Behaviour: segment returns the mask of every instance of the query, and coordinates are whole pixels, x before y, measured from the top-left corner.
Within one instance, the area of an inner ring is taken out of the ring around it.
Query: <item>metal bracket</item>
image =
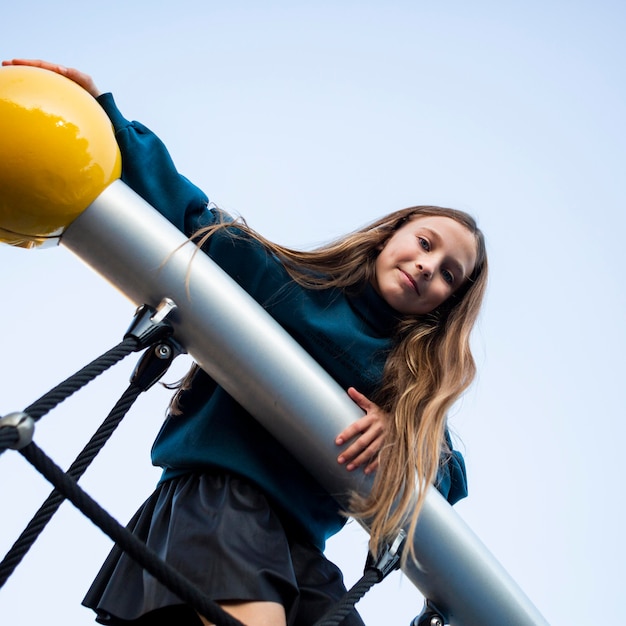
[[[400,566],[400,560],[403,547],[407,536],[404,530],[400,529],[396,537],[391,545],[387,545],[386,549],[381,552],[376,559],[369,552],[365,567],[365,570],[373,570],[377,572],[378,576],[378,582],[382,581],[390,572],[396,569]]]
[[[171,312],[177,308],[175,302],[169,298],[164,298],[157,307],[156,309],[145,304],[141,305],[136,311],[135,316],[124,337],[134,337],[139,343],[139,349],[145,348],[165,337],[171,335],[173,331],[171,324],[167,319]]]
[[[170,337],[153,345],[143,354],[136,366],[131,377],[131,382],[143,391],[147,390],[155,384],[165,373],[169,368],[174,359],[185,352],[182,347]]]

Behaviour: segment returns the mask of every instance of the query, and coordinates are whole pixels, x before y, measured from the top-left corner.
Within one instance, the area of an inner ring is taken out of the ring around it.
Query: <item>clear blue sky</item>
[[[42,57],[91,72],[102,89],[112,90],[126,116],[144,121],[164,138],[180,169],[222,207],[245,216],[252,226],[280,243],[310,247],[394,209],[423,202],[453,206],[474,213],[486,233],[492,273],[488,297],[474,340],[480,376],[450,417],[470,470],[470,497],[456,509],[554,626],[625,623],[622,564],[626,558],[621,450],[626,432],[623,402],[626,297],[623,244],[626,222],[624,167],[626,152],[624,71],[626,8],[618,1],[438,2],[214,2],[210,1],[85,3],[69,0],[58,4],[25,0],[4,8],[0,17],[0,57]],[[134,312],[129,302],[63,248],[30,252],[0,246],[0,286],[3,292],[0,415],[19,410],[121,339]],[[91,623],[91,614],[79,603],[111,542],[69,505],[65,505],[0,594],[0,621],[17,626],[51,622],[74,626]],[[162,420],[168,393],[155,388],[137,407],[83,480],[89,492],[123,522],[150,492],[160,473],[149,465],[149,446]],[[125,363],[38,423],[36,442],[61,464],[67,466],[124,389],[133,363]],[[50,489],[19,455],[9,452],[0,457],[0,551],[3,556]],[[359,604],[367,625],[407,624],[421,609],[422,599],[413,585],[397,572]],[[354,524],[331,542],[328,554],[344,569],[349,585],[360,576],[366,550],[366,535]],[[167,377],[173,381],[186,367],[186,361]]]

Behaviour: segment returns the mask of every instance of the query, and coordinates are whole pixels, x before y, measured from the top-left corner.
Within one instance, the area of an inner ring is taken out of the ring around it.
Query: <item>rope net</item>
[[[78,485],[79,480],[114,432],[142,392],[146,391],[162,377],[175,357],[184,351],[172,338],[172,328],[164,317],[156,315],[154,310],[144,305],[138,311],[132,324],[123,341],[87,365],[31,404],[22,413],[14,413],[0,419],[0,455],[8,449],[16,450],[55,487],[0,562],[0,590],[18,566],[64,501],[69,501],[153,576],[216,626],[244,626],[241,622],[225,611],[192,583],[164,561],[118,522]],[[128,386],[102,423],[66,471],[61,470],[32,440],[33,424],[100,375],[132,353],[145,350]],[[364,575],[344,597],[338,602],[317,622],[315,626],[334,626],[341,623],[367,591],[393,569],[400,556],[398,550],[395,565],[384,572],[369,560]]]

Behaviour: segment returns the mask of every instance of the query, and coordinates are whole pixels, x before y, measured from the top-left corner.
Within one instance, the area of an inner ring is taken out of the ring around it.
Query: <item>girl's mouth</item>
[[[417,294],[418,296],[421,295],[416,283],[412,276],[403,270],[399,270],[402,272]]]

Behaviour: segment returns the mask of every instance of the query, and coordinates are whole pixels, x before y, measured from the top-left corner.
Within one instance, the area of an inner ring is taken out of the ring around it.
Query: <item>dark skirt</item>
[[[161,484],[130,521],[128,529],[214,601],[272,601],[284,605],[290,626],[312,626],[345,592],[341,571],[314,546],[297,538],[289,531],[269,505],[264,495],[246,481],[227,474],[189,474]],[[84,599],[83,604],[95,610],[99,623],[112,624],[136,623],[141,624],[161,623],[166,614],[180,624],[199,624],[194,611],[183,605],[179,598],[142,569],[135,561],[115,545]],[[355,610],[342,624],[346,626],[363,626]]]

